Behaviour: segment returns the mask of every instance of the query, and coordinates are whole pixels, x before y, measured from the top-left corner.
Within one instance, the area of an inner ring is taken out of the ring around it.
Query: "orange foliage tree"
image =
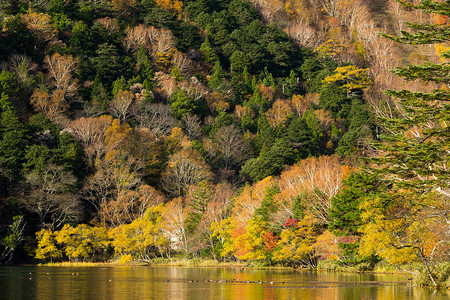
[[[275,196],[275,200],[278,204],[280,208],[279,213],[283,216],[279,220],[286,220],[287,217],[292,216],[292,207],[293,199],[299,195],[303,197],[303,203],[307,210],[322,223],[328,224],[328,213],[331,206],[331,198],[337,194],[342,185],[342,180],[345,179],[351,170],[350,167],[341,164],[336,156],[323,156],[318,158],[313,157],[301,161],[283,172],[280,177],[279,184],[281,192]]]

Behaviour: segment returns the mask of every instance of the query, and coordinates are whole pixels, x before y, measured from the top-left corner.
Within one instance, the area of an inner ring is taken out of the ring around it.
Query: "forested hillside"
[[[238,260],[312,268],[324,260],[372,268],[377,263],[401,264],[419,261],[426,267],[433,283],[435,262],[448,260],[450,229],[448,225],[448,73],[448,1],[424,1],[418,6],[392,1],[334,0],[184,0],[98,0],[5,0],[0,6],[0,167],[1,263],[32,261],[103,261],[115,258],[125,261],[158,257],[210,257],[220,260]],[[423,65],[389,72],[393,67],[427,62]],[[404,21],[416,21],[406,34]],[[430,42],[433,46],[408,46]],[[406,92],[414,86],[416,93]],[[384,38],[379,32],[392,35]]]

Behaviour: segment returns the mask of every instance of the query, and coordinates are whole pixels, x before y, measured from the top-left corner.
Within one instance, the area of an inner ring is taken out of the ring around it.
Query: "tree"
[[[309,267],[315,267],[317,264],[317,259],[314,252],[314,243],[316,242],[318,234],[317,221],[312,215],[308,214],[302,220],[295,222],[292,226],[288,226],[281,232],[279,240],[274,250],[273,259],[280,262],[289,261],[290,263],[302,265]]]
[[[347,166],[341,164],[336,156],[322,156],[318,158],[312,157],[301,161],[283,172],[280,177],[280,187],[281,193],[275,198],[279,205],[290,209],[294,198],[300,195],[304,198],[302,202],[308,212],[309,212],[321,223],[328,224],[329,220],[329,211],[331,207],[331,200],[339,191],[342,185],[342,180],[345,179],[351,169]]]
[[[39,41],[43,43],[56,40],[57,36],[57,31],[51,23],[51,16],[47,14],[41,13],[37,13],[29,11],[27,14],[22,14],[20,15],[23,22],[27,24],[29,29],[36,35]]]
[[[239,259],[244,260],[268,260],[268,252],[265,248],[264,241],[264,237],[267,233],[267,222],[263,221],[260,217],[256,216],[249,220],[242,234],[235,235],[232,239],[234,244],[235,249],[235,254]]]
[[[116,199],[111,200],[107,202],[103,202],[98,213],[100,219],[104,224],[108,224],[114,227],[130,223],[134,220],[141,217],[145,214],[146,210],[159,204],[165,201],[163,194],[152,187],[147,185],[141,185],[138,190],[131,190],[121,191]]]
[[[242,135],[238,128],[233,125],[220,127],[215,135],[214,140],[211,147],[207,150],[214,159],[215,164],[220,168],[227,170],[231,170],[239,166],[247,160],[250,156],[250,147],[247,142],[242,136]]]
[[[330,221],[328,229],[338,236],[347,236],[349,242],[341,242],[339,245],[343,250],[348,259],[353,259],[358,253],[359,240],[356,238],[361,236],[361,229],[364,224],[362,217],[363,211],[361,205],[375,196],[379,196],[389,190],[383,181],[375,175],[361,171],[350,174],[348,178],[343,183],[343,189],[336,195],[331,198]]]
[[[196,100],[191,98],[188,94],[186,90],[180,90],[176,92],[175,92],[171,98],[170,99],[170,107],[174,115],[178,118],[180,118],[189,113],[194,113],[198,107],[198,104]]]
[[[210,185],[207,182],[203,181],[191,186],[191,187],[187,196],[188,216],[186,220],[186,229],[188,233],[193,234],[200,222],[200,221],[205,213],[209,202],[211,201],[213,195],[213,191]],[[200,241],[196,241],[197,243]]]
[[[113,116],[117,117],[120,123],[122,123],[126,122],[129,117],[130,116],[133,105],[134,104],[135,96],[132,92],[128,91],[119,90],[118,92],[109,104],[109,109]]]
[[[166,208],[165,212],[163,216],[164,224],[164,228],[166,231],[167,236],[170,241],[171,248],[175,250],[181,249],[187,252],[188,251],[187,244],[187,233],[185,227],[187,216],[187,212],[184,205],[183,197],[178,197],[166,204]]]
[[[136,219],[130,224],[123,225],[112,230],[113,241],[112,243],[115,253],[121,256],[130,255],[134,258],[146,260],[150,259],[158,254],[162,254],[165,249],[167,242],[163,232],[163,214],[165,209],[162,204],[148,209],[144,215]]]
[[[78,66],[78,60],[71,55],[61,55],[58,53],[56,53],[51,56],[47,55],[44,60],[46,68],[48,69],[50,77],[51,77],[56,89],[63,91],[64,93],[63,97],[72,97],[76,94],[78,86],[77,80],[73,78],[73,74],[76,70]]]
[[[36,239],[38,243],[35,252],[35,258],[40,259],[46,259],[50,258],[50,260],[55,258],[62,257],[62,253],[60,249],[56,245],[55,237],[55,233],[48,229],[42,229],[36,233]]]
[[[449,229],[448,219],[450,211],[450,182],[448,166],[450,153],[447,148],[450,143],[450,113],[449,109],[450,93],[448,89],[450,82],[448,74],[450,51],[440,53],[445,62],[439,63],[428,63],[397,68],[394,73],[408,80],[420,80],[434,85],[435,89],[430,92],[403,90],[398,91],[388,90],[387,94],[398,99],[400,109],[398,117],[381,119],[386,133],[383,137],[383,142],[376,144],[379,155],[373,161],[377,167],[371,169],[393,185],[393,190],[399,191],[392,195],[385,215],[368,223],[368,226],[387,223],[398,228],[385,228],[377,231],[385,234],[391,232],[402,232],[402,238],[397,238],[397,242],[390,244],[399,252],[412,250],[422,262],[430,279],[434,285],[438,284],[430,264],[432,259],[426,252],[420,238],[415,241],[415,235],[421,231],[411,230],[422,223],[437,222]],[[409,26],[414,32],[403,31],[400,37],[385,36],[397,42],[408,44],[432,44],[450,41],[450,33],[446,24],[420,24],[410,23]],[[450,16],[450,3],[424,0],[417,4],[400,2],[406,7],[446,17]],[[450,243],[448,236],[444,235],[440,237],[441,243]]]
[[[173,11],[174,14],[179,15],[181,14],[182,10],[183,4],[181,1],[175,0],[155,0],[156,4],[164,9],[168,10]]]
[[[35,169],[25,175],[26,181],[30,189],[27,194],[23,195],[20,200],[21,203],[29,212],[37,214],[41,225],[52,229],[56,228],[69,221],[78,221],[82,212],[78,195],[70,192],[74,187],[77,182],[75,177],[61,166],[50,164],[43,169]]]
[[[3,23],[4,40],[5,40],[4,44],[7,50],[6,53],[24,53],[34,58],[41,57],[37,52],[40,50],[38,46],[37,48],[36,38],[27,25],[22,19],[19,14],[15,16],[12,16],[6,19]]]
[[[223,258],[229,256],[234,253],[236,249],[232,239],[232,234],[235,229],[235,224],[234,220],[230,217],[219,222],[212,222],[210,229],[211,234],[211,238],[217,241],[216,243],[215,252],[219,257]]]
[[[280,174],[285,165],[290,165],[295,162],[296,157],[294,149],[288,142],[286,139],[280,138],[275,141],[271,147],[267,150],[263,148],[260,153],[259,157],[248,160],[244,165],[241,170],[241,175],[254,181],[263,179],[268,176]]]
[[[14,180],[20,173],[21,166],[24,160],[25,150],[29,142],[29,136],[28,129],[20,120],[14,108],[10,99],[5,92],[2,92],[0,99],[0,175],[0,182],[6,187],[4,191],[6,195],[10,194]]]
[[[202,51],[202,59],[206,62],[211,64],[215,64],[219,61],[218,57],[216,53],[212,47],[208,36],[207,36],[205,40],[201,45],[200,48],[201,53]]]
[[[90,62],[96,73],[99,78],[103,79],[103,83],[107,83],[110,84],[115,79],[119,77],[125,73],[125,67],[123,63],[123,58],[119,55],[119,51],[115,45],[107,43],[102,43],[104,44],[100,44],[95,52],[96,56],[90,58]]]
[[[277,99],[273,105],[265,114],[268,121],[272,127],[276,128],[280,126],[285,124],[288,118],[288,117],[293,111],[288,100],[283,100]]]
[[[189,186],[205,180],[209,180],[213,178],[208,165],[203,160],[197,151],[189,149],[184,150],[184,149],[170,156],[168,162],[168,166],[166,170],[162,175],[161,185],[163,189],[171,195],[176,196],[185,195]]]
[[[368,86],[372,83],[367,74],[367,69],[359,69],[354,66],[350,65],[351,66],[337,67],[335,70],[333,75],[326,77],[323,81],[324,84],[329,84],[336,83],[340,84],[341,89],[342,89],[346,92],[347,98],[355,94],[361,94],[361,91],[368,88]]]
[[[72,121],[68,126],[67,131],[74,135],[77,139],[81,141],[89,166],[93,166],[96,159],[101,157],[101,155],[105,152],[104,135],[105,130],[111,126],[113,119],[111,116],[103,116],[97,117],[82,118]]]
[[[62,250],[69,259],[70,262],[74,258],[77,262],[81,258],[84,260],[88,259],[93,260],[96,254],[105,251],[109,245],[108,233],[106,227],[91,227],[85,224],[81,224],[75,227],[68,224],[65,224],[61,230],[54,232],[55,236],[55,240],[59,245]]]
[[[9,264],[13,257],[14,252],[17,248],[24,240],[24,234],[23,234],[26,223],[24,220],[23,216],[20,215],[13,217],[13,222],[8,226],[8,230],[5,237],[0,238],[0,246],[3,248],[0,253],[0,264]]]
[[[65,99],[64,91],[59,89],[55,90],[51,95],[45,91],[38,88],[33,93],[30,99],[30,103],[37,111],[42,113],[48,118],[53,121],[57,123],[61,122],[65,119],[63,113],[70,107]]]
[[[165,136],[170,134],[172,130],[177,124],[176,118],[174,118],[169,106],[161,103],[151,104],[153,103],[142,103],[142,105],[135,114],[140,126],[147,128],[153,132],[158,136]]]

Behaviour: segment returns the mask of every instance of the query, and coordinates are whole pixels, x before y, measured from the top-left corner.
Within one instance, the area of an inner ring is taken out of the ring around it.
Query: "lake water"
[[[134,267],[39,267],[35,266],[21,267],[0,267],[0,299],[84,299],[88,300],[103,299],[155,299],[159,300],[172,299],[297,299],[381,299],[385,300],[394,299],[450,299],[450,291],[435,292],[431,289],[412,287],[409,279],[403,275],[363,274],[322,272],[297,272],[285,270],[242,270],[238,268],[198,268],[176,267],[148,267],[144,266]]]

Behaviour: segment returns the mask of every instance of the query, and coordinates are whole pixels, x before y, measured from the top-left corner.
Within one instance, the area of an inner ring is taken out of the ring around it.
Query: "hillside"
[[[224,0],[36,1],[25,3],[7,0],[1,7],[0,56],[0,171],[0,209],[4,251],[0,262],[11,262],[15,248],[8,241],[21,246],[15,259],[59,259],[80,260],[119,257],[123,260],[177,254],[223,259],[260,260],[269,263],[315,266],[322,259],[362,261],[356,249],[362,234],[354,220],[356,227],[344,230],[341,223],[345,203],[355,198],[346,194],[352,188],[355,195],[368,194],[383,197],[391,187],[383,178],[360,171],[365,162],[361,158],[378,156],[373,144],[381,141],[379,133],[390,129],[376,117],[397,117],[402,113],[395,97],[383,95],[382,90],[414,87],[421,91],[429,91],[440,85],[404,81],[388,71],[398,65],[440,59],[433,48],[403,46],[379,35],[379,31],[397,35],[404,21],[412,19],[413,10],[402,10],[390,1],[327,0],[322,3],[315,1]],[[379,259],[366,251],[363,255],[373,263]],[[418,12],[424,24],[430,20],[424,12]],[[143,241],[136,242],[134,232],[140,232]],[[296,238],[300,243],[296,249],[289,249]],[[288,257],[289,250],[298,254],[294,260]],[[79,243],[87,238],[91,241],[89,245]]]

